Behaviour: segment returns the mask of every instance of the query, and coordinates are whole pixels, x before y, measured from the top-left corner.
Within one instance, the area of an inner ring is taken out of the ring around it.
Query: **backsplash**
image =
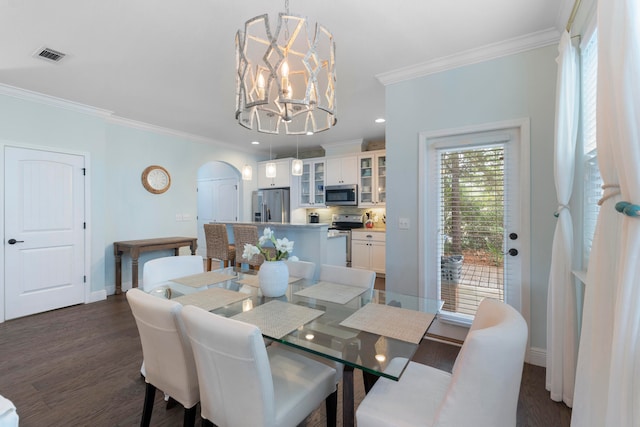
[[[374,228],[387,228],[384,220],[386,213],[386,208],[370,208],[344,207],[337,206],[333,207],[329,207],[316,209],[312,208],[306,209],[307,219],[308,223],[308,213],[317,213],[319,216],[319,222],[332,224],[332,215],[336,214],[363,215],[365,221],[368,219],[366,213],[370,213],[370,217],[374,222]],[[375,221],[377,217],[377,222]]]

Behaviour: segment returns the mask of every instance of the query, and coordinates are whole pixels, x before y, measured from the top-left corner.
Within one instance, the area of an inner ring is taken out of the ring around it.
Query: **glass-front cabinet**
[[[325,195],[324,191],[325,181],[325,159],[316,159],[314,160],[307,160],[303,161],[303,172],[300,178],[300,206],[307,207],[325,207]]]
[[[359,206],[380,206],[386,204],[386,152],[382,150],[362,154],[358,157],[359,165]]]

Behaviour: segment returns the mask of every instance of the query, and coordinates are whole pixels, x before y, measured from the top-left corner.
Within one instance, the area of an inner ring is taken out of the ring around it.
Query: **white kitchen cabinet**
[[[326,181],[327,185],[357,184],[358,180],[357,160],[357,156],[342,156],[338,157],[326,157]]]
[[[386,236],[384,232],[380,232],[352,230],[351,253],[351,260],[352,268],[360,268],[375,271],[376,273],[385,274],[386,240]]]
[[[383,150],[364,153],[358,156],[359,194],[359,206],[364,207],[377,207],[386,205],[386,152]]]
[[[259,189],[278,188],[284,188],[291,187],[291,159],[287,158],[288,159],[282,159],[260,162],[258,164],[258,175],[257,180]],[[271,162],[276,164],[276,178],[266,178],[266,165]]]
[[[300,194],[299,207],[325,207],[325,195],[324,191],[325,181],[325,158],[321,159],[311,159],[303,161],[303,172],[299,179],[300,184],[299,189]]]

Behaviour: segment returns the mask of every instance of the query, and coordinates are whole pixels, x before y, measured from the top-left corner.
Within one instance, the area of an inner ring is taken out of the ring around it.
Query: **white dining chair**
[[[374,271],[347,267],[323,264],[320,268],[319,276],[319,280],[329,282],[352,286],[360,287],[369,289],[373,289],[375,284],[376,274]]]
[[[19,427],[19,417],[17,413],[15,405],[8,399],[0,395],[0,427]]]
[[[399,381],[380,378],[360,404],[356,413],[357,425],[361,427],[406,426],[427,425],[436,427],[441,426],[510,427],[516,426],[516,413],[528,332],[525,320],[515,309],[504,303],[493,299],[484,299],[479,306],[474,320],[455,363],[451,373],[414,362],[409,363]],[[392,360],[391,363],[401,363],[401,360]]]
[[[143,288],[145,292],[149,292],[160,284],[172,279],[200,273],[204,272],[204,261],[202,256],[192,255],[187,256],[172,256],[157,258],[145,262],[143,269]]]
[[[200,399],[197,373],[190,343],[186,336],[180,313],[182,309],[182,305],[176,302],[151,295],[135,288],[127,291],[126,296],[136,322],[141,341],[146,373],[145,377],[146,387],[141,426],[149,426],[153,408],[156,389],[160,389],[184,407],[184,426],[193,426],[195,422],[196,406]]]
[[[316,264],[312,262],[306,261],[298,261],[286,260],[285,262],[287,265],[289,272],[289,276],[296,277],[308,280],[313,280],[315,276],[316,268]]]
[[[282,346],[266,348],[260,330],[256,326],[214,314],[194,306],[186,306],[181,312],[194,355],[199,378],[203,426],[269,426],[297,426],[325,400],[327,408],[327,425],[336,426],[337,394],[334,380],[335,372],[329,367],[286,349]]]

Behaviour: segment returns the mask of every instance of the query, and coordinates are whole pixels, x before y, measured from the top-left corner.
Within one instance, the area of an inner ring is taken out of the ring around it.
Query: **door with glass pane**
[[[445,316],[468,322],[485,296],[507,302],[519,309],[521,293],[521,248],[525,244],[522,239],[519,203],[521,195],[519,169],[519,133],[515,128],[498,132],[483,132],[439,138],[432,141],[430,152],[430,163],[433,167],[429,185],[432,191],[428,199],[437,225],[436,242],[429,242],[433,249],[428,252],[437,257],[437,277],[432,277],[432,281],[438,283],[438,295],[444,302]]]
[[[386,155],[383,150],[378,152],[372,152],[368,154],[363,154],[359,156],[359,206],[364,207],[372,206],[373,207],[378,207],[386,203]]]
[[[325,204],[325,195],[324,191],[325,181],[325,164],[324,160],[315,160],[311,161],[303,161],[303,171],[300,180],[300,206],[309,207],[323,207]]]

